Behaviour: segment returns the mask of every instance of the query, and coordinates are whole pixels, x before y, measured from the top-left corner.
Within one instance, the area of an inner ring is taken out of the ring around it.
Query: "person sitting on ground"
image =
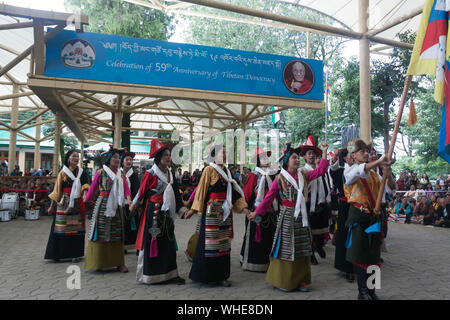
[[[416,193],[416,202],[418,198],[423,196],[426,197],[426,193],[425,190],[422,189],[422,184],[420,183],[417,184]]]
[[[405,223],[410,223],[412,214],[411,215],[412,211],[411,206],[408,204],[407,199],[408,198],[404,197],[401,202],[398,203],[395,209],[395,213],[398,215],[406,215],[406,218]]]
[[[428,200],[424,197],[421,197],[416,205],[414,209],[414,213],[416,217],[416,222],[421,223],[425,222],[424,221],[424,217],[427,216],[428,216],[427,223],[430,221],[429,216],[430,207],[431,207]]]
[[[449,214],[448,207],[450,204],[448,203],[447,202],[446,198],[439,198],[438,201],[438,207],[435,211],[435,220],[434,224],[435,226],[444,227],[450,227],[450,218]]]
[[[405,197],[410,199],[407,200],[410,201],[412,199],[416,201],[416,192],[415,185],[411,185],[409,191],[405,193]]]

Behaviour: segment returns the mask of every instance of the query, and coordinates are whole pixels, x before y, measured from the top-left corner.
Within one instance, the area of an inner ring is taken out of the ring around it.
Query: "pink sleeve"
[[[328,169],[329,161],[322,158],[319,165],[316,169],[313,170],[308,172],[308,180],[311,181],[316,179],[320,177],[326,173]]]
[[[264,216],[265,214],[269,209],[271,205],[272,205],[275,198],[278,194],[280,190],[280,188],[276,179],[274,179],[271,186],[269,191],[268,192],[265,196],[263,200],[260,204],[255,210],[255,212],[259,215]]]
[[[128,182],[125,176],[123,177],[124,189],[124,196],[125,198],[129,196],[131,196],[131,194],[128,184]]]
[[[93,197],[98,189],[99,185],[99,172],[97,171],[94,177],[91,185],[89,188],[88,192],[86,196],[86,202],[90,201]]]
[[[192,193],[189,199],[189,202],[193,202],[195,197],[195,196],[198,186],[197,186]]]

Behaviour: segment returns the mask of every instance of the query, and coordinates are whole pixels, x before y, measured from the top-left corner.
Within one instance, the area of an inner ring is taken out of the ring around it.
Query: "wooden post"
[[[80,158],[79,163],[79,164],[81,168],[83,167],[84,151],[84,141],[81,141],[80,155],[79,160]]]
[[[61,116],[60,112],[56,112],[55,117],[55,122],[54,143],[53,164],[52,163],[53,168],[52,172],[53,176],[57,176],[59,172],[60,166],[59,160],[60,156],[60,148],[61,128]]]
[[[191,123],[190,126],[190,132],[189,130],[190,138],[190,144],[189,165],[189,172],[192,173],[193,161],[193,142],[194,144],[193,137],[193,123]]]
[[[240,172],[243,173],[243,169],[246,163],[246,126],[247,122],[244,120],[246,115],[246,104],[242,104],[242,113],[241,130],[241,136],[240,143],[241,141],[240,152]]]
[[[43,117],[39,116],[36,121],[37,121],[35,138],[36,138],[35,148],[34,153],[34,169],[39,170],[41,166],[41,161],[40,146],[41,130],[41,126],[42,118]]]
[[[369,39],[364,35],[359,41],[360,69],[360,135],[361,139],[368,143],[371,141],[371,107],[370,98],[371,94],[370,85],[370,54]],[[359,22],[360,32],[364,34],[368,32],[369,12],[368,14],[369,4],[369,0],[359,0]]]
[[[122,124],[122,120],[123,112],[115,112],[114,115],[114,148],[120,148],[121,146],[121,138]]]
[[[309,30],[307,33],[307,45],[306,52],[307,50],[306,54],[308,59],[310,58],[311,44],[311,33]]]
[[[11,117],[11,121],[10,125],[12,129],[8,132],[10,132],[10,137],[8,153],[8,174],[10,175],[15,168],[16,160],[17,131],[16,130],[18,122],[18,112],[19,98],[16,97],[12,99]],[[13,84],[13,94],[19,93],[19,87],[17,84]]]

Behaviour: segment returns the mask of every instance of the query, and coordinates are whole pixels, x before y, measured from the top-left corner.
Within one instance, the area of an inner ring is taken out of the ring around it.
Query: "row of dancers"
[[[225,164],[226,150],[221,143],[210,144],[208,151],[207,166],[203,171],[199,183],[192,194],[187,207],[183,205],[178,184],[171,171],[171,147],[155,139],[151,141],[150,158],[155,160],[140,182],[132,167],[134,153],[111,147],[104,155],[104,165],[96,173],[90,186],[85,171],[78,166],[79,154],[74,150],[67,152],[64,166],[57,178],[54,190],[49,196],[52,202],[48,212],[55,212],[46,252],[45,259],[59,260],[84,256],[85,222],[86,204],[95,200],[88,236],[88,243],[84,268],[95,271],[112,268],[126,273],[124,253],[126,246],[133,245],[138,251],[136,281],[149,284],[173,283],[184,284],[185,280],[179,276],[176,258],[178,248],[174,222],[177,216],[187,219],[198,215],[196,227],[187,244],[186,254],[192,263],[188,278],[197,282],[229,286],[231,242],[234,236],[233,213],[246,214],[244,237],[239,259],[243,270],[266,273],[266,281],[281,290],[308,292],[311,284],[311,264],[317,264],[316,252],[325,259],[324,247],[330,224],[333,185],[339,197],[339,210],[337,222],[335,267],[345,273],[350,282],[356,274],[358,285],[358,299],[378,299],[374,289],[370,290],[366,287],[367,277],[366,270],[371,265],[380,265],[380,247],[384,238],[383,231],[378,228],[382,222],[382,215],[374,211],[375,200],[382,178],[375,170],[382,164],[389,176],[390,164],[384,156],[369,162],[370,146],[360,139],[352,140],[346,148],[335,151],[330,159],[326,142],[316,147],[312,137],[308,137],[306,144],[295,146],[288,142],[279,160],[280,168],[275,171],[269,168],[271,154],[258,147],[252,160],[257,167],[248,177],[243,190],[233,178]],[[300,167],[300,157],[305,158],[306,166]],[[387,184],[392,187],[391,178]]]

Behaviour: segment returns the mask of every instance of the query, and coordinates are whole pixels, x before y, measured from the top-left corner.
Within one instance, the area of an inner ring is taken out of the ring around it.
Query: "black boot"
[[[315,256],[315,255],[314,251],[311,257],[311,264],[314,265],[318,265],[318,262]]]
[[[373,300],[369,293],[369,290],[366,288],[359,288],[358,300]]]
[[[356,276],[358,285],[358,290],[359,294],[358,295],[358,300],[372,300],[372,298],[369,293],[369,291],[367,287],[367,275],[366,271],[362,268],[360,267],[354,266],[354,272]]]
[[[346,273],[346,280],[351,283],[353,283],[355,281],[355,277],[353,273]]]
[[[373,290],[368,290],[369,292],[369,294],[373,301],[374,300],[382,300],[376,295],[375,290],[376,289],[371,289]]]
[[[318,253],[321,258],[325,259],[326,257],[326,253],[323,248],[324,247],[318,247],[317,250]]]

